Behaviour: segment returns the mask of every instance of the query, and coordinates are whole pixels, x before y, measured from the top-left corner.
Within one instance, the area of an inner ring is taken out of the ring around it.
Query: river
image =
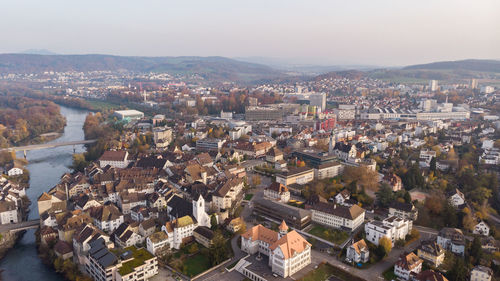
[[[30,187],[27,191],[27,195],[31,201],[29,219],[34,219],[39,217],[37,205],[37,199],[43,192],[47,191],[58,183],[62,174],[71,170],[68,168],[72,162],[72,156],[74,148],[78,154],[84,152],[84,145],[77,145],[36,150],[27,152],[27,159],[29,163],[26,168],[30,171]],[[65,280],[61,276],[51,269],[43,264],[37,255],[35,237],[35,230],[30,229],[26,232],[18,243],[7,254],[0,262],[0,270],[4,270],[1,275],[0,280],[11,281],[28,281],[32,280],[39,281],[52,281]],[[87,111],[70,108],[61,106],[61,113],[66,117],[67,123],[63,134],[57,139],[51,142],[75,141],[84,139],[83,126]],[[23,157],[22,152],[17,157]]]

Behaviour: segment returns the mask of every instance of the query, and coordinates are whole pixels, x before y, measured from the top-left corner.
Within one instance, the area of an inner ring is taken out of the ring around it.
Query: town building
[[[241,235],[242,239],[241,247],[242,251],[246,252],[253,255],[258,253],[268,256],[269,265],[274,273],[284,278],[291,276],[306,266],[311,263],[311,244],[304,239],[300,234],[293,230],[289,232],[288,225],[283,221],[279,228],[279,233],[266,228],[260,224],[251,228]]]
[[[103,168],[109,165],[110,166],[114,168],[126,168],[129,164],[128,156],[128,151],[124,151],[120,150],[121,151],[105,151],[101,157],[99,159],[99,164],[101,168]]]
[[[397,277],[402,280],[410,280],[411,275],[416,275],[421,272],[422,266],[423,261],[419,257],[413,253],[408,253],[410,254],[405,254],[401,255],[397,261],[394,266],[394,272]]]
[[[445,257],[445,251],[437,242],[433,240],[428,240],[430,241],[423,241],[421,245],[417,248],[417,255],[422,259],[427,262],[431,265],[435,267],[439,267],[443,262]]]
[[[318,165],[315,169],[314,167],[315,178],[319,180],[328,178],[332,178],[338,176],[342,173],[344,166],[341,164],[337,162],[330,162],[324,164]]]
[[[314,169],[313,169],[306,166],[305,167],[301,167],[292,169],[288,171],[284,171],[276,174],[276,182],[277,182],[286,186],[292,185],[295,184],[303,185],[314,180]]]
[[[396,201],[394,201],[390,203],[389,208],[389,216],[396,216],[401,218],[410,220],[414,221],[417,219],[418,215],[418,209],[411,203],[404,203]]]
[[[363,239],[360,240],[350,245],[347,249],[346,253],[346,257],[348,262],[363,263],[365,263],[369,261],[369,249],[366,243]]]
[[[393,216],[387,218],[382,221],[371,221],[365,224],[365,229],[366,239],[372,243],[378,245],[381,238],[386,237],[392,242],[392,246],[398,240],[405,239],[406,235],[411,231],[413,225],[411,220],[404,219]]]
[[[274,182],[264,189],[264,197],[268,198],[272,200],[281,201],[279,202],[287,203],[290,199],[290,193],[287,187],[277,182]]]
[[[470,281],[489,281],[491,280],[493,275],[493,271],[489,268],[484,266],[478,265],[471,270],[470,275]]]
[[[465,249],[465,237],[460,229],[452,228],[444,228],[439,231],[437,238],[437,242],[443,249],[448,250],[456,254],[464,255]]]
[[[319,202],[311,206],[312,217],[312,221],[319,224],[326,225],[326,226],[351,232],[355,230],[363,224],[365,216],[365,210],[358,206],[359,205],[354,205],[349,207],[341,205]]]

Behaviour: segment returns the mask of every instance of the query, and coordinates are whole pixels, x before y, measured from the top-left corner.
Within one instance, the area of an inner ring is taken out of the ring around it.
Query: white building
[[[483,235],[484,236],[488,236],[490,231],[490,227],[483,221],[482,220],[477,224],[476,224],[473,230],[473,234]]]
[[[7,175],[11,177],[12,176],[22,175],[23,174],[23,170],[21,168],[17,167],[14,167],[12,168],[7,171]]]
[[[144,117],[144,113],[136,110],[118,110],[120,111],[115,111],[114,114],[117,117],[121,120],[138,120],[143,118]]]
[[[396,263],[395,262],[394,268],[394,272],[397,277],[401,280],[409,280],[410,278],[411,273],[417,274],[421,272],[423,261],[423,260],[413,253],[410,253],[406,255],[405,254],[401,255]]]
[[[463,193],[457,189],[456,189],[449,193],[448,194],[448,200],[453,207],[457,208],[461,206],[466,203],[465,201],[465,197]]]
[[[386,237],[391,240],[393,245],[398,240],[405,239],[406,235],[411,231],[412,227],[412,221],[393,216],[387,218],[382,221],[372,221],[365,224],[365,229],[366,239],[375,245],[379,245],[379,242],[382,237]]]
[[[279,228],[279,233],[266,228],[260,224],[251,228],[241,235],[242,238],[241,249],[250,254],[254,254],[258,253],[263,254],[269,257],[269,265],[273,273],[285,278],[291,276],[311,263],[311,244],[304,239],[300,234],[293,230],[288,233],[288,227],[283,221]]]
[[[172,241],[168,235],[165,231],[159,231],[147,237],[146,242],[147,249],[151,254],[155,255],[164,249],[169,249],[171,248],[170,244]]]
[[[18,212],[18,209],[16,205],[13,201],[3,200],[1,201],[0,202],[0,224],[18,223],[21,219],[20,216],[20,212]]]
[[[171,222],[167,222],[166,224],[162,226],[162,230],[167,234],[168,238],[167,242],[170,246],[170,248],[180,249],[180,247],[187,237],[193,237],[193,231],[199,224],[193,220],[190,216],[185,216],[175,220]]]
[[[365,263],[369,261],[369,249],[366,243],[363,239],[362,239],[352,244],[347,248],[346,255],[347,260],[350,262],[361,263],[359,262]]]
[[[272,200],[281,201],[279,202],[287,203],[290,199],[290,193],[287,187],[282,184],[275,182],[273,182],[273,183],[264,189],[264,197],[266,197]]]
[[[314,170],[316,180],[317,179],[333,178],[341,174],[344,168],[345,167],[341,164],[337,162],[329,162],[331,163],[327,163],[317,166]]]
[[[470,281],[490,281],[493,275],[493,271],[489,268],[484,266],[478,265],[471,270],[470,277]]]
[[[128,156],[128,151],[105,151],[101,157],[99,159],[99,164],[101,168],[105,167],[109,165],[114,168],[126,168],[129,164]]]
[[[437,237],[437,242],[443,249],[448,250],[454,253],[458,254],[463,255],[465,251],[465,237],[460,229],[452,228],[443,228],[439,233]]]
[[[357,205],[353,205],[349,207],[341,205],[319,202],[311,206],[312,217],[312,221],[324,225],[328,226],[333,228],[340,229],[347,231],[353,231],[359,227],[364,221],[365,215],[365,210]]]

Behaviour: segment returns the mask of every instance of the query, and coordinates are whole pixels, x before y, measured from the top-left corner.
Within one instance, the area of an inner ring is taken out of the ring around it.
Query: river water
[[[31,201],[29,219],[34,219],[39,217],[37,205],[37,198],[45,191],[47,191],[58,183],[63,173],[70,171],[69,167],[72,162],[72,155],[75,149],[76,153],[84,152],[84,145],[77,145],[36,150],[27,152],[27,159],[29,163],[26,168],[30,171],[30,187],[27,191],[27,195]],[[37,255],[35,237],[35,230],[31,229],[26,232],[22,238],[7,254],[0,262],[0,270],[4,270],[1,275],[0,280],[4,281],[32,281],[54,281],[65,280],[61,276],[51,269],[43,264]],[[84,139],[83,126],[87,111],[70,108],[61,106],[61,112],[66,118],[67,124],[61,137],[52,142],[75,141]],[[23,157],[22,153],[18,153],[17,157]]]

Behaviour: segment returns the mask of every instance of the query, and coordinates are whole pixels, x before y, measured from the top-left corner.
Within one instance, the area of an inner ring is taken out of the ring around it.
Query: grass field
[[[244,200],[247,200],[248,201],[252,199],[253,195],[254,194],[246,194],[244,198]]]
[[[326,228],[320,225],[315,224],[308,232],[308,233],[321,238],[329,241],[339,245],[343,243],[349,236],[349,234],[348,233],[343,231]]]
[[[209,258],[209,257],[203,255],[199,253],[195,255],[185,259],[184,263],[186,276],[187,275],[191,277],[195,276],[211,268],[211,264]]]

